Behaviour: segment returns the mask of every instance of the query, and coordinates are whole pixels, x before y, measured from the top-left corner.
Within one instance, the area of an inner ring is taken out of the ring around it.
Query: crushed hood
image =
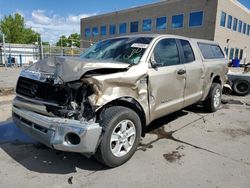
[[[107,72],[111,71],[112,69],[114,73],[117,69],[117,73],[118,72],[123,70],[124,72],[129,66],[129,64],[122,63],[118,62],[107,61],[93,60],[76,58],[62,57],[51,57],[39,61],[21,72],[21,76],[27,77],[38,80],[43,80],[46,76],[47,75],[53,75],[54,78],[59,79],[64,82],[69,82],[78,80],[86,73],[90,71],[97,70],[103,70],[104,73],[106,68]]]

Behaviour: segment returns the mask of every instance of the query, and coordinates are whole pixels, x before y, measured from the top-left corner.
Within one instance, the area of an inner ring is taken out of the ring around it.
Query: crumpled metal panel
[[[86,81],[93,85],[95,87],[96,93],[90,96],[89,99],[92,105],[100,107],[116,99],[123,97],[130,97],[136,100],[140,104],[143,109],[146,116],[146,121],[149,122],[149,116],[148,93],[147,79],[148,73],[148,65],[145,63],[141,63],[132,67],[127,71],[113,74],[105,75],[94,76],[86,79]]]
[[[69,82],[78,80],[87,72],[93,70],[105,68],[116,69],[121,69],[126,68],[130,65],[123,63],[114,63],[106,61],[102,61],[85,59],[76,58],[62,57],[52,57],[41,60],[27,68],[26,72],[29,71],[35,73],[39,73],[49,75],[53,74],[55,78],[60,79],[64,82]],[[23,76],[25,75],[24,73]]]

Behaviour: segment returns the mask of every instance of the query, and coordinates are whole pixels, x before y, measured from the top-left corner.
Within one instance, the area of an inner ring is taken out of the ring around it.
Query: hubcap
[[[112,154],[116,156],[117,157],[121,157],[125,155],[130,151],[133,146],[135,140],[136,132],[135,126],[133,122],[129,120],[123,120],[116,125],[112,133],[110,141],[110,147]]]
[[[216,108],[220,106],[221,102],[221,93],[220,89],[217,89],[214,96],[214,107]]]

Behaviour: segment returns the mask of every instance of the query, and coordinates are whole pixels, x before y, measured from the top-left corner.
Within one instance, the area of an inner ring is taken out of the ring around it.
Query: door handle
[[[177,73],[178,75],[182,75],[186,74],[186,70],[182,69],[178,70]]]

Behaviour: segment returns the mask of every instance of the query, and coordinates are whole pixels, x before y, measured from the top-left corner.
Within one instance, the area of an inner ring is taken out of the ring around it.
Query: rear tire
[[[246,80],[237,80],[233,82],[233,90],[236,94],[240,96],[244,96],[248,94],[250,91],[250,83]]]
[[[208,112],[214,112],[218,110],[221,104],[222,93],[222,89],[220,84],[216,83],[212,83],[209,94],[208,94],[207,98],[203,103],[204,107],[206,108]]]
[[[102,115],[102,119],[100,124],[103,128],[103,135],[102,140],[96,153],[95,158],[100,162],[109,167],[114,167],[119,166],[128,161],[132,156],[135,152],[139,144],[141,136],[141,122],[136,112],[128,108],[120,106],[115,106],[107,109],[105,111]]]

